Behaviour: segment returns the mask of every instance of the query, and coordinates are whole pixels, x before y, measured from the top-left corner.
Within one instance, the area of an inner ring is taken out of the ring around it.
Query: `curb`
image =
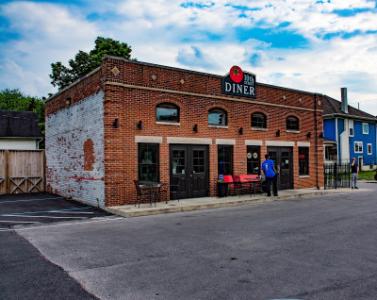
[[[187,212],[201,210],[221,208],[242,206],[247,205],[254,205],[266,203],[275,201],[290,200],[299,200],[310,197],[328,195],[334,193],[329,190],[322,190],[320,191],[315,191],[307,193],[300,193],[292,195],[288,195],[266,198],[268,197],[244,199],[227,202],[217,202],[201,204],[197,204],[184,206],[176,206],[159,208],[155,207],[155,208],[152,207],[137,211],[125,211],[125,209],[108,207],[105,210],[113,214],[127,218],[171,213]]]

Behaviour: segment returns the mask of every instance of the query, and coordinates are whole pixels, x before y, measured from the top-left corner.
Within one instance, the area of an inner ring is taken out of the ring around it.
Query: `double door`
[[[279,172],[278,179],[278,190],[289,189],[293,189],[293,151],[292,147],[268,147],[267,151],[271,158],[275,163],[275,168]]]
[[[170,145],[170,195],[171,199],[176,199],[200,197],[208,196],[209,186],[209,179],[208,146],[204,145]]]

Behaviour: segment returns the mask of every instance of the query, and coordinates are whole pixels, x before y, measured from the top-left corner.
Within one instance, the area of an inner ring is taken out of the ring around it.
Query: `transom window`
[[[219,108],[215,108],[208,111],[208,124],[211,125],[223,126],[227,126],[227,112],[224,110]]]
[[[156,120],[162,122],[164,122],[179,123],[180,115],[180,111],[178,106],[174,104],[170,103],[162,103],[157,105],[156,110]]]
[[[286,128],[287,130],[291,130],[298,131],[299,129],[299,119],[297,117],[293,116],[288,116],[286,120]]]
[[[265,114],[260,112],[255,112],[257,113],[253,113],[251,117],[251,126],[254,128],[267,128],[267,118]]]

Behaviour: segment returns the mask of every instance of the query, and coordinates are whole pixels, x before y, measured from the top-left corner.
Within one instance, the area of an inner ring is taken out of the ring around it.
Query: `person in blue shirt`
[[[274,166],[274,161],[270,159],[270,157],[267,153],[265,156],[265,160],[262,164],[262,169],[266,179],[267,187],[266,186],[267,192],[267,196],[271,196],[271,183],[273,186],[273,192],[274,196],[278,196],[277,181],[277,172]]]

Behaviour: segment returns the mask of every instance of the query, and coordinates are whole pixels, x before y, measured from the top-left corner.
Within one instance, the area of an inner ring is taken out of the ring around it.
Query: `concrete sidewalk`
[[[172,200],[167,203],[165,202],[161,202],[154,204],[141,204],[140,207],[133,205],[114,206],[106,208],[107,211],[114,214],[125,217],[134,217],[152,215],[169,213],[184,212],[198,210],[247,205],[251,205],[280,200],[295,199],[299,199],[307,197],[319,196],[344,192],[348,193],[360,191],[347,188],[342,188],[334,190],[300,189],[298,190],[287,190],[279,191],[279,196],[275,197],[268,197],[264,194],[235,196],[231,196],[222,198],[214,197],[207,197],[176,200]]]

